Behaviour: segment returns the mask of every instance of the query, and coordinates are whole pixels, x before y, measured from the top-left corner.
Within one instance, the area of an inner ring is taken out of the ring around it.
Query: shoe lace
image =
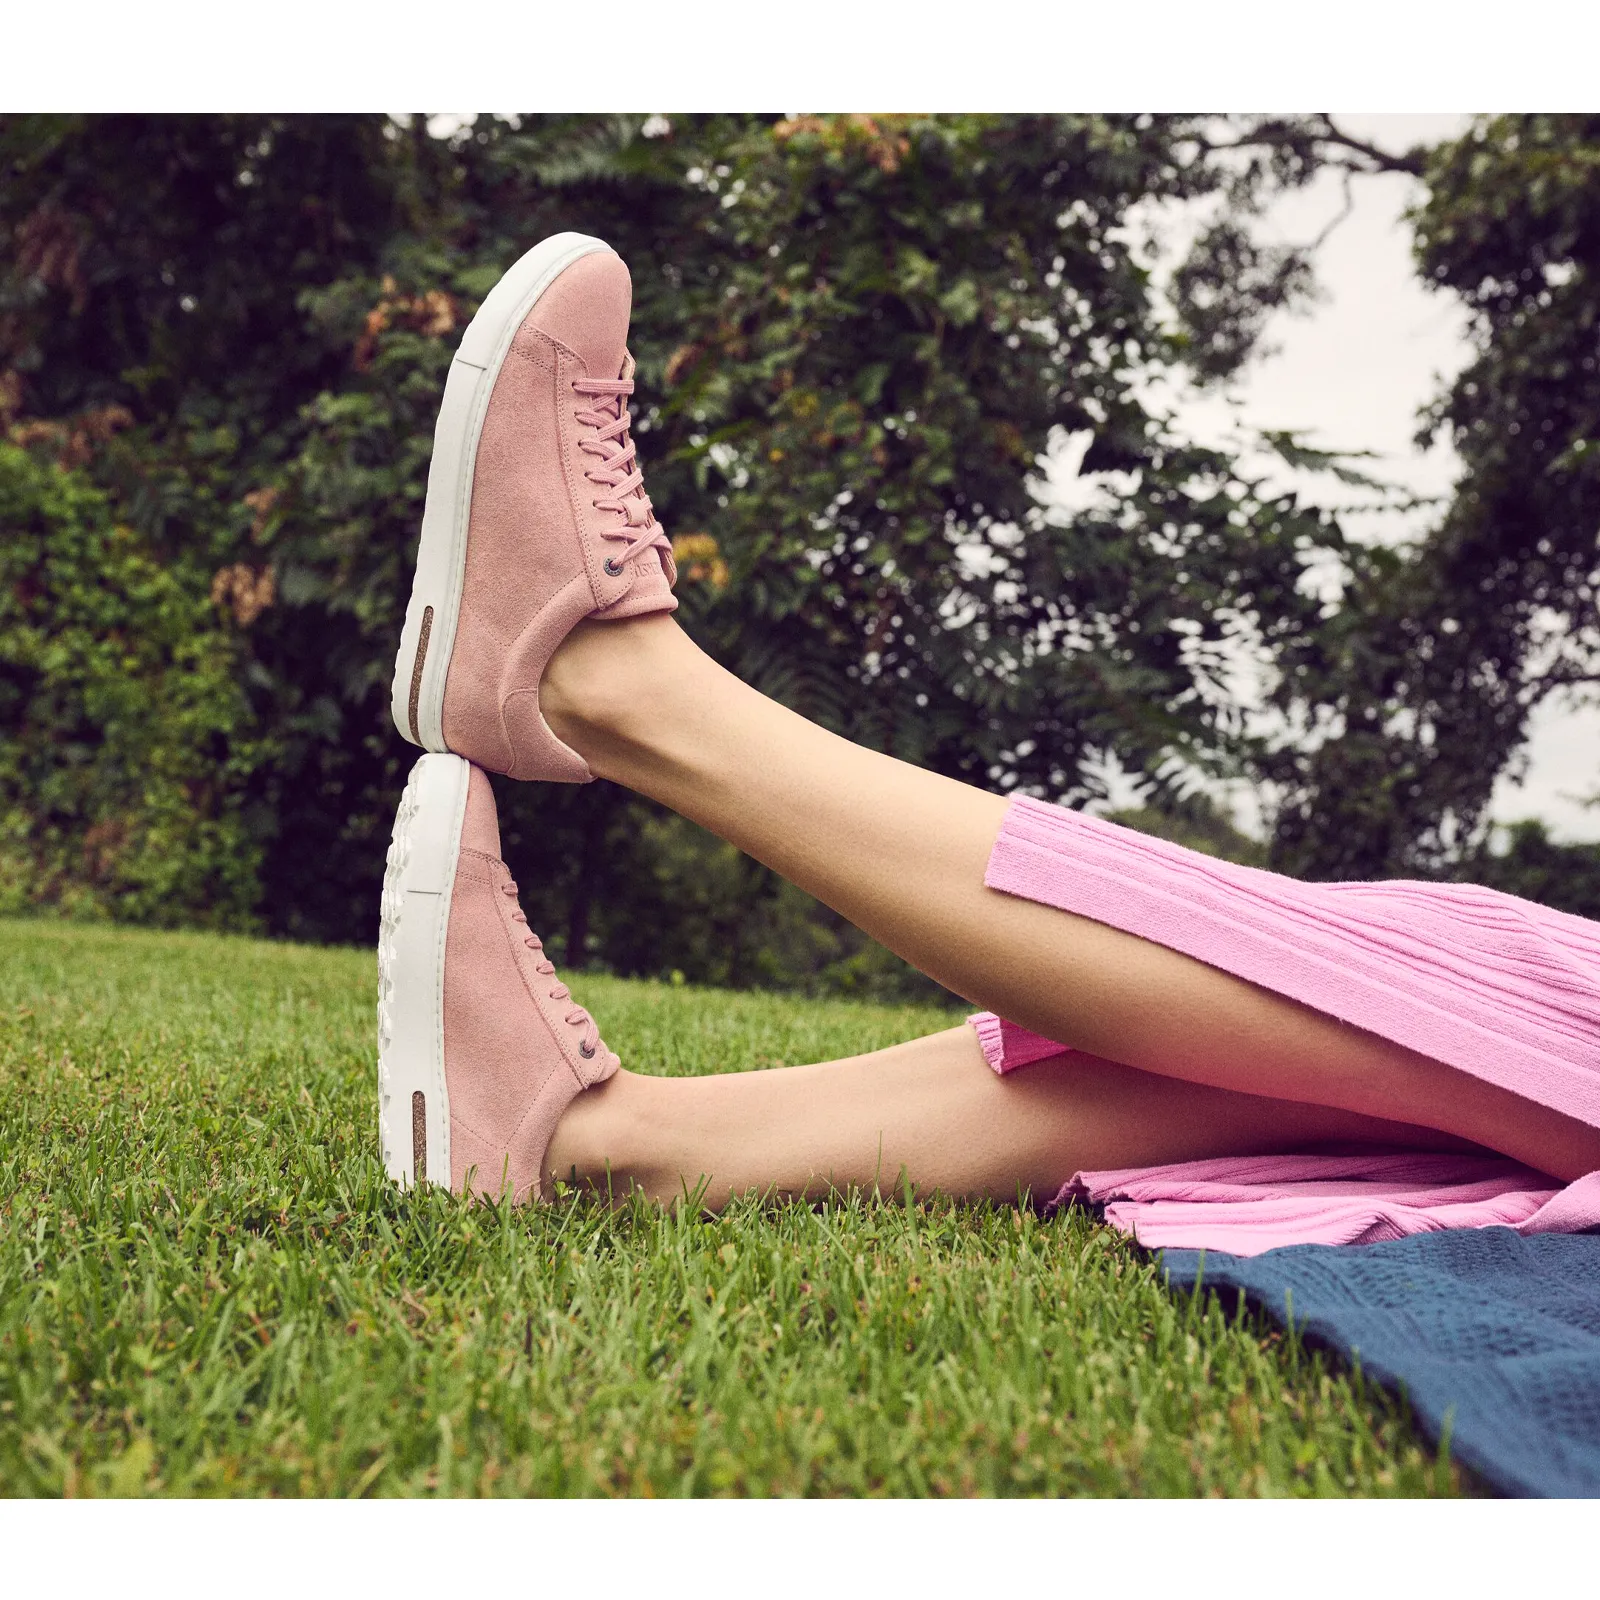
[[[587,481],[610,492],[593,502],[597,509],[621,513],[623,524],[602,531],[605,538],[626,541],[626,549],[604,563],[608,574],[619,576],[623,565],[652,547],[670,552],[670,542],[655,519],[651,502],[643,490],[643,474],[637,463],[636,446],[630,435],[631,417],[625,399],[635,388],[631,377],[612,379],[574,379],[571,386],[576,394],[594,403],[575,412],[578,421],[594,431],[580,438],[578,447],[596,463],[584,470]]]
[[[594,1056],[600,1044],[598,1028],[585,1008],[574,1005],[565,1014],[564,1020],[568,1025],[584,1027],[585,1033],[579,1044],[580,1053],[587,1059]],[[554,976],[555,966],[544,954],[542,942],[530,929],[523,942],[537,957],[533,969],[543,976]],[[570,990],[558,981],[548,992],[550,998],[559,1001],[571,999]],[[515,899],[518,893],[516,884],[509,881],[502,885],[502,892]],[[513,914],[513,920],[527,927],[526,917],[519,904]]]

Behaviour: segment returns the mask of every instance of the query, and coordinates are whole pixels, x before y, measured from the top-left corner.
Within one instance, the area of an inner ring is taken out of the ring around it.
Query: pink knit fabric
[[[1002,1074],[1053,1055],[1069,1053],[1066,1047],[1001,1018],[993,1013],[975,1013],[967,1019],[976,1031],[987,1061],[996,1072]]]
[[[1565,1186],[1506,1159],[1414,1152],[1219,1159],[1140,1169],[1077,1173],[1055,1198],[1055,1205],[1074,1199],[1104,1206],[1106,1221],[1149,1248],[1208,1248],[1248,1257],[1290,1243],[1363,1244],[1445,1229],[1503,1225],[1520,1233],[1573,1232],[1600,1226],[1600,1172]]]
[[[1167,946],[1581,1120],[1600,1127],[1600,927],[1486,888],[1413,882],[1310,884],[1215,859],[1080,813],[1019,796],[1009,808],[985,872],[986,885],[1087,917]],[[1566,1187],[1503,1159],[1412,1153],[1356,1157],[1290,1156],[1077,1175],[1056,1197],[1105,1204],[1107,1219],[1147,1244],[1215,1248],[1248,1255],[1282,1244],[1363,1242],[1445,1227],[1505,1224],[1526,1231],[1575,1231],[1600,1225],[1600,1173]],[[991,1067],[1002,1073],[1068,1049],[990,1013],[970,1018]]]

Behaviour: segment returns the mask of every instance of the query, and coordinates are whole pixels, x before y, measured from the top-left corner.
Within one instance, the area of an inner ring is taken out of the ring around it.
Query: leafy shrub
[[[230,568],[212,576],[190,563],[164,563],[133,530],[114,521],[106,495],[61,463],[43,461],[15,444],[0,443],[0,908],[9,913],[49,906],[74,915],[163,924],[253,927],[260,851],[240,799],[240,782],[254,758],[246,701],[236,682],[236,642],[211,593],[242,619],[270,599],[271,576]]]

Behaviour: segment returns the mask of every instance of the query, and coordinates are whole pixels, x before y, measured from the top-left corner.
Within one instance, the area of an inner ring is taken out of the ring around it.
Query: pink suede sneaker
[[[487,775],[456,755],[428,753],[414,765],[396,815],[382,896],[379,947],[379,1058],[381,1143],[388,1174],[403,1185],[431,1181],[456,1191],[499,1196],[507,1187],[516,1203],[543,1195],[543,1160],[560,1117],[577,1094],[613,1075],[620,1060],[605,1047],[589,1014],[574,1003],[518,907],[515,884],[500,857],[497,815]]]
[[[620,619],[675,609],[672,549],[645,496],[629,429],[633,363],[625,348],[631,305],[631,280],[622,259],[599,239],[569,232],[547,239],[523,256],[497,284],[467,328],[451,366],[436,427],[417,567],[392,685],[392,715],[402,735],[431,751],[452,751],[513,778],[587,782],[588,764],[550,731],[539,709],[538,689],[545,667],[561,640],[582,618]]]

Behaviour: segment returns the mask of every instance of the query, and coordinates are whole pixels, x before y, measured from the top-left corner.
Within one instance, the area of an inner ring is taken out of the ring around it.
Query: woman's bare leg
[[[551,725],[601,775],[662,802],[772,867],[957,994],[1045,1035],[1111,1061],[1199,1084],[1437,1128],[1569,1179],[1600,1167],[1600,1131],[1154,943],[1087,919],[985,888],[982,875],[1008,801],[839,739],[756,692],[708,659],[669,618],[657,616],[627,622],[581,624],[564,642],[547,671],[540,698]]]
[[[972,1029],[962,1026],[888,1049],[835,1062],[693,1079],[648,1077],[624,1072],[575,1100],[559,1126],[547,1158],[551,1176],[624,1197],[635,1188],[666,1203],[706,1183],[705,1204],[719,1208],[735,1193],[817,1198],[831,1189],[897,1192],[905,1180],[918,1192],[1014,1203],[1023,1192],[1047,1201],[1075,1171],[1286,1151],[1328,1141],[1363,1141],[1453,1149],[1448,1136],[1331,1109],[1214,1089],[1080,1055],[1048,1058],[1002,1078],[988,1069]]]

